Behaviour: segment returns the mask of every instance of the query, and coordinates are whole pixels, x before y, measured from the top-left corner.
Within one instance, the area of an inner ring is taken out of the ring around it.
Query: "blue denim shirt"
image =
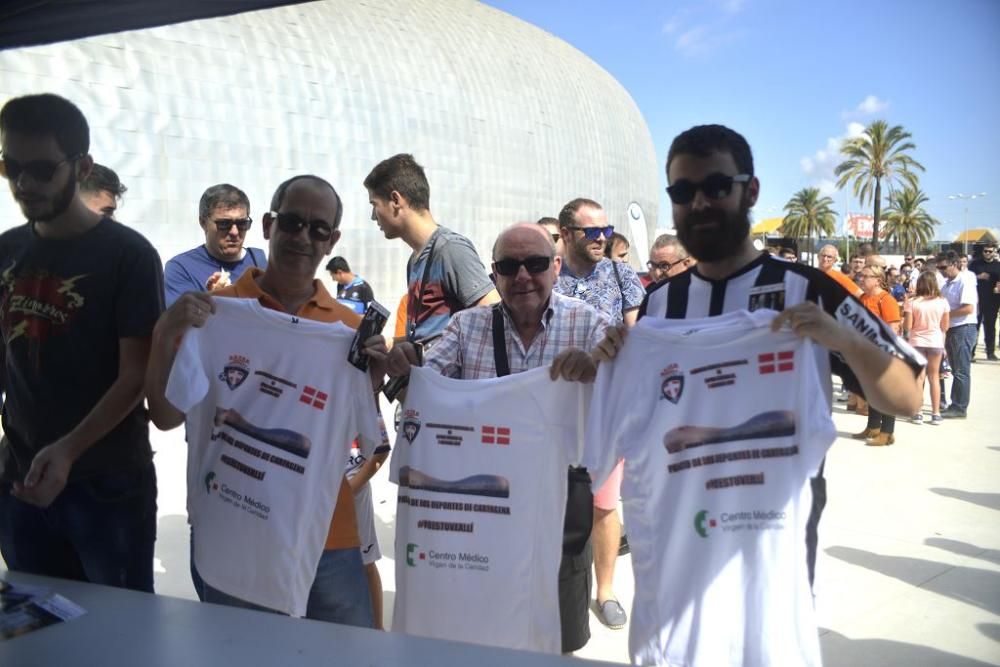
[[[627,263],[618,263],[617,267],[621,285],[615,275],[615,267],[610,259],[602,257],[589,275],[580,277],[574,275],[568,265],[564,261],[554,290],[560,294],[581,299],[609,318],[614,325],[623,321],[623,312],[638,308],[642,302],[645,292],[636,272]]]

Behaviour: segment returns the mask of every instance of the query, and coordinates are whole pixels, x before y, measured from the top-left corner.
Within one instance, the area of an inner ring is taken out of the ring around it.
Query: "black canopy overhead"
[[[228,15],[313,0],[0,0],[0,50],[76,39],[96,35],[158,26],[187,21]]]

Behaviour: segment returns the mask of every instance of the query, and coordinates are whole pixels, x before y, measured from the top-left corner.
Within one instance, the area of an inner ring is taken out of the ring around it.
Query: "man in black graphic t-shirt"
[[[88,123],[72,102],[53,95],[33,95],[10,100],[0,112],[3,172],[27,222],[0,235],[0,339],[2,343],[5,398],[2,415],[4,435],[0,447],[0,551],[10,569],[149,591],[153,590],[152,562],[156,528],[156,486],[145,412],[140,404],[151,331],[162,308],[162,269],[156,250],[138,233],[86,208],[77,185],[91,170]]]

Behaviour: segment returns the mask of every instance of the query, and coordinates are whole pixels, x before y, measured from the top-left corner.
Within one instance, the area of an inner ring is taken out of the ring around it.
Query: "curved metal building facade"
[[[401,241],[386,241],[372,221],[362,180],[378,161],[398,152],[411,152],[426,169],[431,188],[431,209],[437,221],[472,238],[486,262],[497,231],[513,222],[557,214],[563,203],[579,195],[601,201],[614,225],[644,246],[657,221],[658,167],[649,131],[630,95],[606,72],[564,41],[509,15],[471,0],[329,0],[55,44],[0,52],[0,100],[32,92],[56,92],[77,102],[91,123],[94,159],[115,169],[129,189],[118,219],[144,232],[166,259],[205,240],[197,223],[197,200],[207,186],[226,181],[248,191],[256,224],[248,234],[248,245],[264,246],[259,221],[277,184],[290,175],[312,171],[336,185],[345,205],[342,242],[333,251],[346,257],[355,271],[371,283],[378,299],[392,309],[404,290],[407,249]],[[0,228],[22,222],[22,216],[8,195],[0,199]],[[630,225],[626,209],[637,202],[644,215]],[[633,260],[646,256],[633,242]]]

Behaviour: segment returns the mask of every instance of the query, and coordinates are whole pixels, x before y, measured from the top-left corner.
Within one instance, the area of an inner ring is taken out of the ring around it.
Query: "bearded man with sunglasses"
[[[5,397],[2,414],[4,436],[0,442],[0,549],[9,569],[153,592],[153,548],[156,534],[156,482],[146,416],[140,401],[153,326],[162,309],[161,263],[153,246],[137,232],[87,208],[78,184],[87,178],[93,164],[89,151],[89,127],[83,113],[67,99],[45,93],[9,100],[0,112],[3,175],[28,222],[0,235],[0,356]]]
[[[561,377],[569,381],[592,381],[597,370],[589,352],[603,336],[609,320],[583,301],[563,296],[553,290],[562,262],[547,230],[537,223],[519,223],[502,232],[495,242],[492,267],[501,301],[489,308],[473,308],[456,313],[447,325],[439,342],[426,353],[423,365],[450,377],[464,379],[494,378],[503,374],[502,365],[511,374],[548,365],[552,379]],[[591,497],[589,493],[589,474],[583,469],[571,469],[563,541],[563,554],[559,569],[559,596],[562,652],[569,653],[583,647],[590,638],[588,614],[592,555],[588,538],[591,526]],[[397,343],[406,353],[391,357],[386,368],[390,376],[408,376],[411,365],[420,365],[410,343]],[[498,334],[504,341],[504,350],[498,350],[494,345]]]
[[[766,308],[783,312],[773,323],[775,329],[785,326],[819,343],[819,368],[830,368],[841,377],[849,390],[864,396],[881,412],[903,416],[918,412],[922,401],[921,378],[925,360],[834,280],[817,269],[776,259],[756,249],[750,236],[750,208],[756,203],[760,189],[749,144],[741,134],[719,124],[692,127],[675,138],[669,150],[666,167],[674,222],[680,240],[698,263],[692,268],[650,290],[638,315],[679,319],[711,317],[742,309],[753,310]],[[826,487],[822,466],[811,482],[813,498],[806,534],[808,576],[811,585],[814,577],[819,518],[826,501]],[[594,355],[603,360],[613,359],[626,334],[624,328],[610,329]],[[831,400],[832,388],[828,372],[823,379],[828,404]]]
[[[243,191],[230,184],[224,183],[211,186],[202,195],[199,204],[199,223],[205,236],[205,243],[178,255],[167,261],[164,275],[166,306],[170,306],[184,293],[190,291],[210,291],[224,287],[236,282],[247,269],[253,267],[265,269],[268,261],[262,249],[244,247],[246,235],[252,224],[249,199]]]

